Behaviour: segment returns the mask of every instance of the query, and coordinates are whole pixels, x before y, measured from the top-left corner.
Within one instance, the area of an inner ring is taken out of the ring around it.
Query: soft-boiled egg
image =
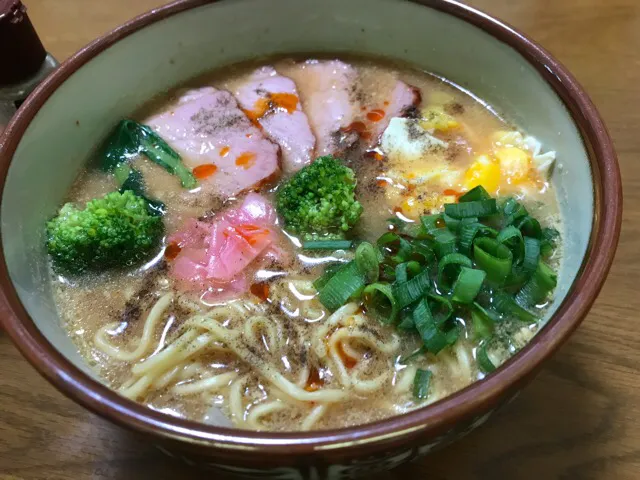
[[[433,156],[438,154],[448,147],[448,143],[441,140],[435,137],[428,132],[420,125],[419,120],[406,118],[395,117],[390,120],[389,125],[383,133],[381,141],[381,148],[387,157],[392,163],[419,162],[421,163]]]
[[[432,136],[421,124],[421,120],[404,118],[392,118],[381,139],[381,148],[389,162],[389,168],[385,173],[385,193],[389,205],[401,208],[403,214],[413,218],[439,208],[444,204],[455,200],[454,196],[443,194],[444,190],[459,185],[462,172],[459,168],[452,166],[445,155],[449,143]]]
[[[459,128],[460,124],[454,117],[445,112],[443,106],[432,106],[421,110],[422,119],[419,124],[426,130],[444,132]]]
[[[521,148],[513,147],[503,147],[498,149],[491,155],[479,155],[464,174],[464,186],[466,190],[482,185],[489,193],[494,194],[501,190],[512,190],[514,186],[518,186],[527,183],[536,182],[538,175],[531,168],[531,158],[529,153]]]
[[[528,136],[524,137],[520,132],[514,130],[512,131],[498,131],[493,134],[493,144],[498,150],[502,148],[517,148],[524,151],[530,155],[531,165],[538,173],[542,179],[547,180],[550,172],[556,159],[556,151],[548,151],[542,154],[542,143],[533,136]]]
[[[486,153],[480,152],[467,167],[447,159],[448,143],[434,136],[431,132],[441,132],[458,127],[457,122],[436,105],[425,110],[422,119],[392,118],[381,139],[381,148],[388,160],[388,168],[384,173],[385,194],[389,205],[401,210],[403,214],[411,218],[440,209],[444,203],[455,202],[458,194],[481,185],[491,194],[521,191],[531,188],[540,188],[540,180],[546,180],[549,170],[555,160],[555,151],[541,153],[541,144],[533,137],[523,137],[519,131],[498,131],[492,135],[492,147]]]
[[[540,180],[547,180],[550,169],[555,161],[556,154],[552,151],[541,154],[541,143],[532,136],[523,137],[521,132],[515,131],[497,131],[492,136],[493,149],[490,154],[480,155],[469,167],[465,173],[463,187],[469,189],[481,184],[486,190],[493,194],[499,190],[508,191],[532,187],[538,185]]]
[[[510,184],[517,184],[527,180],[529,176],[529,172],[531,167],[531,158],[529,152],[517,147],[504,147],[499,149],[495,153],[495,157],[499,164],[499,168],[502,174]]]
[[[499,163],[487,155],[479,155],[466,171],[464,175],[464,189],[469,190],[481,184],[489,193],[494,194],[498,189],[501,183],[502,177],[501,169]]]

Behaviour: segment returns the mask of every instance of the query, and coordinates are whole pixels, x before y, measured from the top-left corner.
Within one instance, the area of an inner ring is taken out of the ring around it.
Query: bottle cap
[[[0,85],[10,85],[26,80],[40,69],[46,57],[46,52],[26,12],[26,7],[18,0],[0,0]]]

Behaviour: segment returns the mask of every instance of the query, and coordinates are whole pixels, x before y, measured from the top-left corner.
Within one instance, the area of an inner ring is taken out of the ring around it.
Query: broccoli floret
[[[277,191],[277,210],[284,220],[285,229],[305,239],[320,238],[344,238],[344,234],[354,226],[363,211],[363,207],[355,198],[354,192],[356,184],[356,179],[353,171],[331,156],[324,156],[299,171]]]
[[[145,200],[130,191],[109,193],[102,198],[93,199],[87,203],[83,211],[71,203],[65,204],[60,210],[58,215],[47,223],[47,248],[56,269],[64,273],[77,274],[89,271],[101,271],[114,268],[131,266],[149,257],[157,248],[161,240],[164,228],[161,218],[150,213]]]

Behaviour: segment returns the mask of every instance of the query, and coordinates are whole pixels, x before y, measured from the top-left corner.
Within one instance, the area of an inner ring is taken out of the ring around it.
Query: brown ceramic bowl
[[[517,31],[480,12],[447,0],[269,0],[182,0],[139,17],[109,33],[70,58],[26,101],[0,140],[2,249],[0,267],[2,324],[23,354],[51,383],[75,401],[111,421],[145,435],[164,450],[191,463],[240,474],[284,478],[346,477],[394,466],[446,444],[485,421],[489,414],[516,394],[583,320],[606,278],[618,241],[622,207],[619,171],[612,143],[593,104],[569,72],[545,51]],[[374,54],[410,62],[466,87],[558,152],[559,163],[553,177],[566,227],[564,237],[565,252],[556,299],[547,323],[530,344],[490,376],[449,397],[411,413],[356,427],[308,433],[262,433],[221,428],[175,418],[146,408],[117,395],[92,375],[59,325],[49,289],[42,230],[45,220],[54,213],[85,159],[116,121],[135,110],[152,96],[212,68],[263,54],[309,52]]]

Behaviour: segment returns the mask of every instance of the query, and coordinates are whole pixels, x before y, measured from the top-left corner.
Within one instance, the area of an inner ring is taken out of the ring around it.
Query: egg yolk
[[[464,187],[469,190],[481,184],[490,194],[495,194],[500,185],[501,179],[501,169],[499,163],[485,155],[480,155],[470,166],[465,173],[464,180]]]
[[[531,160],[529,154],[520,148],[512,147],[505,148],[497,149],[495,156],[499,163],[500,170],[510,184],[515,184],[521,183],[528,179]]]
[[[517,131],[506,131],[502,130],[495,132],[492,136],[492,142],[495,146],[500,147],[518,147],[522,146],[523,138],[521,133]]]
[[[434,130],[444,132],[458,128],[460,125],[458,121],[453,117],[445,112],[443,108],[438,106],[435,106],[425,109],[421,112],[422,118],[419,125],[426,130]]]

